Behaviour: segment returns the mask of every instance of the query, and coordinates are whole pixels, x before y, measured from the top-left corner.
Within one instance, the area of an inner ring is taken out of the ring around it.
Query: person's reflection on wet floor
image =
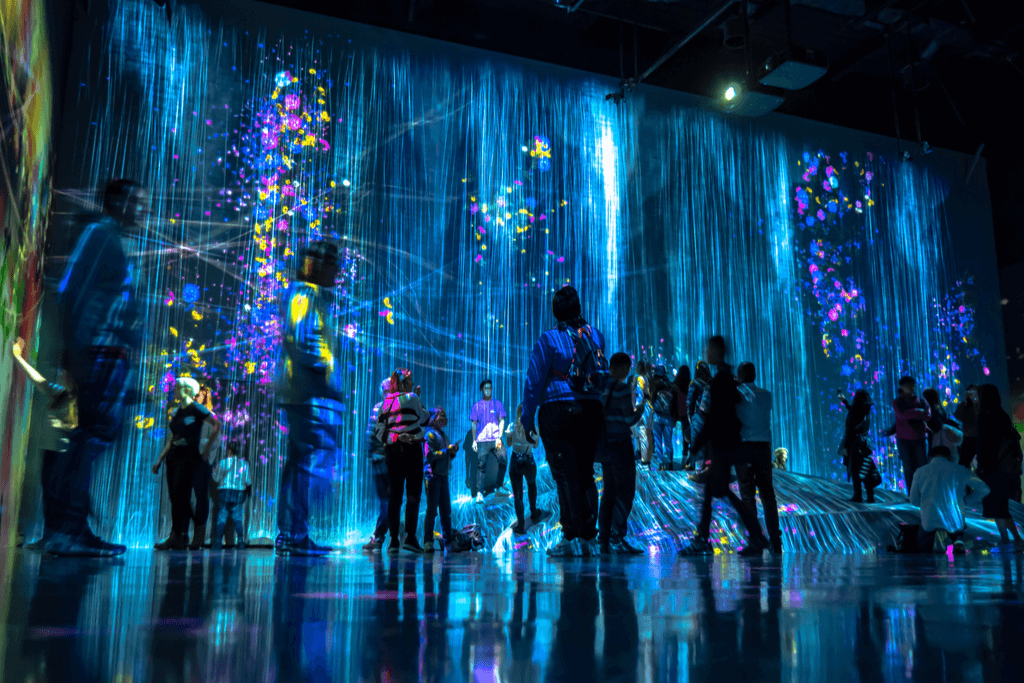
[[[186,673],[205,670],[204,665],[200,662],[199,643],[206,637],[203,630],[210,613],[209,595],[206,590],[205,559],[203,553],[194,553],[189,556],[174,554],[167,560],[166,581],[151,641],[150,680],[174,683],[189,680]]]
[[[600,610],[596,575],[589,566],[583,571],[579,562],[564,566],[558,616],[555,625],[546,677],[547,681],[593,681],[597,679],[597,669],[595,653],[596,629],[596,619]]]
[[[531,580],[526,612],[526,619],[524,623],[524,597],[526,586],[524,574],[521,570],[516,576],[516,586],[513,598],[512,614],[507,626],[508,652],[506,672],[506,680],[510,683],[534,683],[539,680],[539,668],[533,661],[533,652],[536,636],[537,598],[537,584]]]
[[[39,564],[39,570],[26,619],[26,631],[22,648],[24,680],[54,681],[63,680],[88,682],[109,680],[111,672],[105,670],[100,661],[88,661],[88,650],[98,649],[85,647],[96,636],[104,637],[105,631],[96,624],[99,634],[89,634],[95,629],[89,624],[80,624],[80,613],[83,600],[90,591],[94,590],[101,576],[110,572],[114,566],[124,564],[119,560],[74,559],[59,561],[44,558]],[[0,665],[0,674],[6,670]]]
[[[451,567],[442,560],[437,562],[440,566],[440,573],[435,579],[432,562],[424,562],[423,588],[425,593],[424,610],[425,634],[425,650],[423,660],[423,678],[428,682],[449,680],[453,672],[453,664],[448,655],[447,645],[451,572]]]
[[[602,668],[604,681],[636,681],[639,656],[639,629],[636,608],[624,570],[619,566],[602,571],[599,584],[600,588],[601,609],[604,623],[604,642]]]

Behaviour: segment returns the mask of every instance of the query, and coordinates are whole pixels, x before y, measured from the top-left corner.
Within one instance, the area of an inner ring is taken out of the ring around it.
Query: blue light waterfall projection
[[[169,526],[161,481],[148,472],[163,442],[173,377],[188,373],[206,382],[230,436],[244,441],[255,476],[249,538],[276,536],[276,488],[287,428],[274,404],[281,299],[297,254],[309,239],[329,238],[342,246],[346,261],[330,312],[337,379],[343,388],[346,420],[333,489],[316,503],[314,535],[351,544],[365,537],[374,507],[362,435],[381,380],[396,366],[410,366],[427,405],[447,408],[452,441],[463,439],[479,382],[488,376],[511,414],[519,401],[528,355],[539,333],[551,325],[550,295],[566,282],[580,289],[586,317],[605,332],[609,348],[673,365],[696,362],[706,335],[722,331],[733,341],[733,359],[757,362],[760,383],[775,391],[775,441],[790,449],[793,469],[838,479],[834,453],[843,416],[833,389],[867,386],[876,397],[876,428],[883,429],[897,376],[908,369],[958,399],[962,374],[979,373],[984,361],[974,339],[970,274],[958,272],[946,241],[945,182],[920,166],[902,165],[870,151],[820,150],[798,136],[698,109],[681,96],[646,89],[619,108],[605,103],[606,81],[465,50],[428,54],[430,42],[269,8],[263,24],[241,25],[229,5],[177,7],[172,22],[152,2],[119,3],[80,73],[81,93],[67,120],[73,141],[60,181],[65,187],[94,188],[113,175],[137,178],[154,188],[154,216],[134,250],[149,332],[136,387],[143,398],[118,449],[95,479],[98,516],[131,545],[147,546]],[[876,439],[887,484],[896,488],[900,472],[881,439]],[[451,478],[461,497],[466,472],[459,456]],[[534,541],[543,546],[558,537],[547,527]],[[660,519],[664,513],[640,510],[638,518]]]

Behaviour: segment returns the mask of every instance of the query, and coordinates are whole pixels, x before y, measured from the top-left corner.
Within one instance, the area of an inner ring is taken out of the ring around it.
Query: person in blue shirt
[[[595,455],[604,415],[600,393],[604,387],[584,386],[575,388],[569,375],[574,363],[587,362],[587,359],[577,359],[577,351],[587,345],[603,355],[604,337],[583,318],[578,293],[572,286],[565,286],[556,293],[552,302],[552,311],[559,325],[543,332],[532,350],[522,401],[522,424],[527,435],[535,431],[535,414],[551,472],[557,487],[563,540],[547,552],[549,556],[591,555],[595,550],[592,546],[597,534],[598,495],[594,478]]]
[[[278,402],[285,412],[289,431],[287,452],[281,473],[278,500],[278,536],[275,542],[276,552],[280,555],[314,556],[327,554],[334,549],[316,543],[309,537],[308,528],[310,487],[324,485],[330,474],[330,468],[323,465],[336,461],[341,413],[340,395],[335,380],[335,363],[327,320],[327,290],[334,287],[339,270],[337,245],[319,241],[309,244],[302,254],[295,280],[289,286],[284,314],[283,363],[282,385],[278,394]]]
[[[102,214],[83,217],[84,228],[70,256],[57,292],[57,307],[61,320],[65,367],[78,394],[78,425],[71,433],[67,450],[55,456],[43,476],[46,551],[57,556],[112,556],[125,552],[125,545],[108,543],[92,533],[87,519],[92,510],[89,493],[93,463],[107,451],[120,434],[132,381],[133,355],[141,339],[141,318],[125,242],[143,229],[151,201],[147,190],[136,182],[122,179],[110,181],[104,190]]]

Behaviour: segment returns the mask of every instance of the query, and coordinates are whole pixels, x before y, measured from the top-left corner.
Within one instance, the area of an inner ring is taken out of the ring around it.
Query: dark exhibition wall
[[[56,276],[74,236],[72,214],[94,207],[96,189],[109,177],[133,177],[154,188],[153,218],[130,250],[138,259],[133,281],[146,302],[147,339],[134,380],[140,402],[113,457],[98,470],[93,491],[105,535],[144,547],[166,531],[166,493],[149,468],[161,449],[174,376],[193,375],[213,387],[213,407],[248,450],[257,489],[249,537],[276,535],[276,485],[286,428],[274,404],[281,301],[298,250],[310,239],[328,237],[345,247],[345,270],[331,310],[336,377],[345,395],[347,420],[333,488],[319,499],[315,532],[338,543],[364,538],[373,513],[363,434],[381,380],[397,365],[411,367],[426,404],[446,407],[453,440],[464,436],[479,382],[489,376],[509,411],[516,410],[532,342],[549,325],[551,292],[567,282],[581,290],[585,316],[605,333],[608,348],[675,367],[696,362],[707,334],[724,333],[732,343],[731,360],[756,362],[761,383],[775,393],[773,435],[798,472],[839,479],[842,470],[835,453],[844,414],[834,391],[868,388],[876,402],[874,445],[887,489],[904,486],[893,444],[883,437],[898,376],[909,373],[955,402],[969,383],[991,382],[1008,389],[986,170],[969,156],[941,150],[904,164],[892,139],[778,115],[749,120],[721,114],[700,98],[644,86],[617,105],[604,99],[618,84],[611,79],[252,2],[179,3],[171,17],[152,2],[124,1],[98,23],[78,25],[55,179],[61,206],[52,226],[48,275]],[[464,480],[462,458],[457,458],[455,480]]]

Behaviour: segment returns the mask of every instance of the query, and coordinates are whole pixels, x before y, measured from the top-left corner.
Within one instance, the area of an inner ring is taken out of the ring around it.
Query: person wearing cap
[[[310,243],[302,253],[294,280],[290,283],[285,300],[283,348],[278,404],[284,409],[288,430],[287,452],[281,472],[277,504],[279,534],[275,541],[277,555],[318,556],[332,552],[333,548],[315,543],[309,536],[309,502],[311,487],[325,488],[330,481],[337,458],[339,431],[343,419],[331,338],[327,320],[328,290],[334,287],[339,272],[338,247],[322,240]]]
[[[594,547],[597,536],[598,496],[594,475],[595,457],[604,416],[601,394],[605,386],[592,386],[588,381],[578,387],[571,376],[575,365],[585,362],[604,365],[607,382],[607,362],[603,358],[604,337],[583,318],[579,296],[574,288],[568,285],[557,291],[552,300],[552,311],[558,323],[555,327],[542,333],[531,352],[522,401],[522,424],[526,435],[535,432],[535,415],[551,472],[556,482],[563,540],[547,551],[551,557],[595,554],[599,549]],[[596,365],[579,369],[588,375]],[[584,358],[579,358],[577,351],[585,351]]]
[[[220,428],[220,423],[204,405],[194,401],[200,390],[199,382],[190,377],[178,377],[175,386],[175,398],[178,406],[173,413],[170,421],[166,443],[158,459],[152,467],[153,474],[158,474],[162,464],[166,461],[166,475],[171,508],[172,525],[169,537],[154,547],[159,550],[185,550],[188,546],[189,521],[195,520],[195,536],[200,539],[204,538],[209,511],[209,500],[204,496],[199,497],[195,511],[192,510],[191,500],[196,475],[203,476],[205,469],[200,467],[200,462],[208,459],[210,449],[216,441]],[[211,423],[212,430],[204,448],[200,451],[203,424]]]
[[[233,440],[227,445],[225,457],[221,459],[213,473],[213,479],[218,485],[219,509],[214,530],[212,549],[220,549],[227,519],[230,516],[234,523],[234,532],[236,539],[236,548],[245,549],[244,514],[247,491],[251,491],[252,483],[247,462],[241,453],[238,440]]]

